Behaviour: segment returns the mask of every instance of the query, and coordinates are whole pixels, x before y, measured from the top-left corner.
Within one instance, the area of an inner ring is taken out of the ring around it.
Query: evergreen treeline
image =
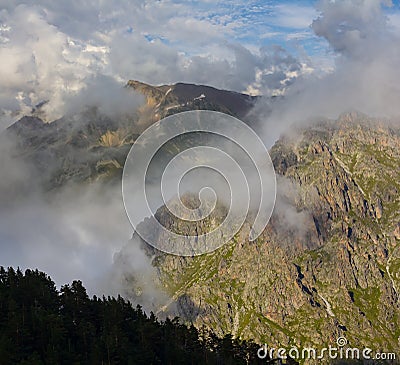
[[[54,282],[43,272],[28,270],[24,273],[18,269],[0,267],[0,365],[79,364],[172,364],[251,364],[264,363],[257,359],[258,344],[232,339],[231,335],[220,339],[213,334],[180,324],[178,319],[158,321],[154,314],[146,315],[139,305],[134,309],[129,302],[120,297],[99,298],[95,296],[91,299],[80,281],[76,281],[57,290]]]

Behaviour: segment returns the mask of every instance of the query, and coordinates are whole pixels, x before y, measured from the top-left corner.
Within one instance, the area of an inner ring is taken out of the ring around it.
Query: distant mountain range
[[[336,338],[344,335],[353,346],[366,346],[378,351],[400,351],[400,197],[400,129],[358,113],[343,114],[337,121],[324,121],[281,138],[272,148],[270,152],[278,177],[282,206],[296,213],[289,220],[284,208],[276,210],[264,234],[254,244],[247,241],[248,224],[226,245],[211,254],[193,258],[185,258],[166,255],[147,248],[159,270],[161,284],[177,306],[179,315],[198,326],[207,325],[220,334],[231,333],[235,336],[277,346],[335,344]],[[88,183],[95,181],[119,182],[126,156],[133,142],[145,127],[166,116],[186,110],[209,109],[227,113],[246,120],[257,98],[242,94],[191,84],[153,86],[130,80],[127,85],[145,96],[146,102],[136,114],[121,120],[100,116],[94,108],[76,116],[69,116],[48,124],[36,117],[24,117],[5,132],[19,142],[14,154],[34,165],[42,177],[38,183],[50,191],[69,182]],[[198,226],[195,231],[200,234],[205,227]]]

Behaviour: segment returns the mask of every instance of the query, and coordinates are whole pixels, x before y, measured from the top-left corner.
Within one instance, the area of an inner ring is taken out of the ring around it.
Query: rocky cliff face
[[[366,346],[379,350],[399,350],[400,322],[399,290],[400,286],[400,253],[399,244],[400,134],[398,129],[358,114],[345,114],[338,121],[320,123],[279,140],[270,152],[282,187],[292,184],[290,189],[281,189],[276,210],[263,236],[253,243],[247,241],[249,226],[244,227],[233,241],[211,254],[193,258],[184,258],[158,254],[153,262],[159,269],[164,288],[178,304],[178,314],[198,325],[210,326],[221,334],[229,333],[242,338],[250,338],[273,345],[311,345],[334,344],[337,337],[345,336],[353,346]],[[284,209],[280,208],[283,200],[297,213],[288,217]]]

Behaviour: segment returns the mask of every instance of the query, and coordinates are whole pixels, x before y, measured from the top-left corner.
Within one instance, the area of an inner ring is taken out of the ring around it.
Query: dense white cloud
[[[131,229],[120,202],[117,189],[108,191],[92,188],[91,192],[83,189],[65,189],[50,201],[39,194],[32,194],[22,202],[15,203],[8,209],[0,209],[0,237],[2,254],[0,260],[0,265],[27,268],[38,268],[51,275],[58,285],[67,283],[74,279],[82,279],[92,293],[102,294],[103,289],[107,295],[113,287],[101,281],[108,279],[111,268],[111,262],[114,252],[118,251],[129,240]],[[21,172],[14,167],[12,171]]]
[[[65,95],[78,90],[84,85],[85,78],[94,74],[104,67],[103,53],[97,49],[88,50],[87,45],[75,42],[53,25],[48,23],[42,8],[19,5],[10,12],[3,10],[1,16],[3,27],[2,35],[3,41],[0,45],[0,56],[2,63],[0,70],[0,82],[2,86],[0,93],[1,109],[21,110],[24,114],[29,112],[32,107],[43,101],[50,100],[46,107],[49,114],[53,117],[58,117]]]
[[[398,66],[400,62],[400,34],[394,30],[384,11],[384,5],[390,5],[388,1],[370,0],[346,0],[333,2],[324,0],[317,5],[321,15],[313,22],[312,27],[316,34],[326,39],[336,56],[334,70],[328,74],[321,77],[312,76],[305,78],[299,79],[287,93],[282,101],[276,103],[271,115],[269,106],[259,104],[259,112],[262,116],[265,127],[268,132],[267,140],[269,144],[273,143],[278,136],[290,126],[295,123],[306,122],[315,117],[337,118],[343,112],[356,110],[373,116],[395,118],[400,117],[400,109],[398,101],[400,97],[400,72]],[[267,110],[265,115],[262,110]]]
[[[390,2],[377,0],[346,0],[334,3],[324,0],[319,3],[318,8],[323,15],[314,21],[312,27],[316,34],[326,39],[335,51],[353,58],[357,57],[370,58],[377,56],[370,51],[383,51],[391,42],[393,37],[387,30],[387,18],[382,11],[382,4],[390,5]]]

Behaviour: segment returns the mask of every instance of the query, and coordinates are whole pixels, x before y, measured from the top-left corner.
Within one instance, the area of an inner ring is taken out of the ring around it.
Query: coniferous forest
[[[247,364],[268,363],[257,358],[257,350],[259,346],[252,342],[241,341],[228,336],[221,338],[210,332],[181,324],[177,318],[160,321],[151,312],[148,316],[138,305],[135,309],[130,302],[120,297],[89,297],[81,281],[75,281],[58,289],[49,276],[37,270],[26,270],[25,273],[18,269],[0,267],[0,365],[83,364],[201,364]]]

